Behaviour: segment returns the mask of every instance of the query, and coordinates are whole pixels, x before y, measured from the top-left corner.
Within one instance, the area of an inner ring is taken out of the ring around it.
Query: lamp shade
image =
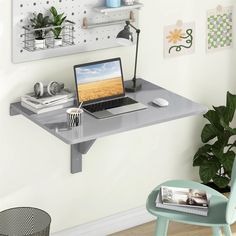
[[[133,44],[133,36],[132,32],[130,32],[129,26],[125,26],[125,27],[122,31],[121,30],[118,34],[116,38],[117,43],[124,46],[129,46]]]

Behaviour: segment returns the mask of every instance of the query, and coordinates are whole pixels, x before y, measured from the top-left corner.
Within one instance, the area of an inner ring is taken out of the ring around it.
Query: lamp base
[[[140,90],[141,90],[142,86],[141,81],[140,83],[138,79],[136,79],[135,83],[133,80],[125,81],[125,91],[128,92],[136,92]]]

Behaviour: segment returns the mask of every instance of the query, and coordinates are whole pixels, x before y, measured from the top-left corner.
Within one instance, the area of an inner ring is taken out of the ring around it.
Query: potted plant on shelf
[[[203,116],[210,122],[204,126],[201,135],[201,139],[204,144],[203,146],[199,148],[193,159],[193,166],[199,166],[199,173],[200,177],[204,184],[206,184],[222,192],[226,192],[230,189],[228,185],[231,179],[231,173],[233,164],[235,157],[235,153],[234,149],[236,146],[236,140],[233,138],[236,134],[236,128],[232,128],[230,125],[234,117],[236,106],[236,95],[232,95],[231,93],[227,92],[227,97],[226,106],[214,107],[213,105],[213,110],[210,110]]]
[[[36,30],[34,30],[35,44],[35,48],[38,49],[44,49],[46,45],[45,38],[45,37],[49,31],[49,30],[43,28],[45,28],[50,26],[50,21],[49,16],[45,16],[41,13],[36,14],[35,12],[33,15],[34,17],[31,19],[30,20],[32,24],[31,27]]]
[[[61,37],[61,34],[64,27],[62,25],[66,18],[66,16],[64,16],[64,13],[58,14],[58,13],[55,7],[52,6],[50,9],[51,15],[52,13],[53,19],[51,21],[52,26],[54,26],[54,28],[50,30],[53,32],[54,36],[54,46],[61,46],[63,43],[63,41]]]

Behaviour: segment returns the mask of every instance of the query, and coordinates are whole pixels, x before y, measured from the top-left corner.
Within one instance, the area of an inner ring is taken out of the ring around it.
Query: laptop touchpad
[[[92,113],[92,114],[99,118],[104,118],[109,117],[114,115],[110,112],[106,110],[101,110],[103,111],[99,111]]]

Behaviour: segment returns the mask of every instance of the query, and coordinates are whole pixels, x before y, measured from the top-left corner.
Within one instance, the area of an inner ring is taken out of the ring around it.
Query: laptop
[[[120,57],[106,60],[83,64],[74,66],[74,70],[76,86],[77,98],[79,103],[83,102],[83,109],[88,113],[99,119],[106,118],[114,116],[121,114],[135,111],[144,109],[148,108],[146,106],[140,103],[125,95],[123,75],[121,61]]]

